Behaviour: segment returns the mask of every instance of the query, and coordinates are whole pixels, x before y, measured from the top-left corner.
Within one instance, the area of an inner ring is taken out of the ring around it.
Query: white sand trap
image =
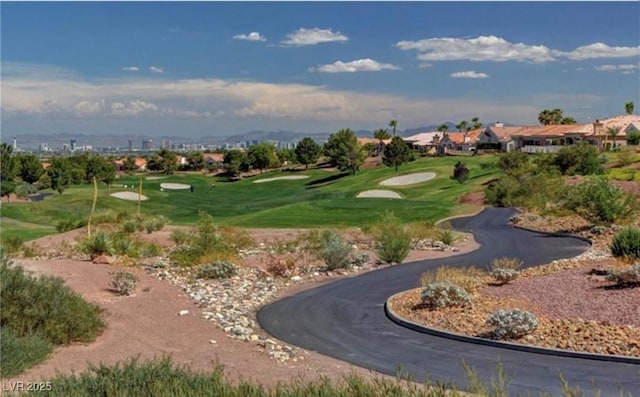
[[[296,180],[309,178],[309,176],[307,175],[296,175],[292,176],[286,176],[270,178],[253,181],[253,183],[261,183],[274,181],[279,180]]]
[[[156,180],[163,179],[167,178],[167,176],[149,176],[144,179],[149,180]]]
[[[417,173],[401,176],[395,177],[382,181],[379,185],[388,186],[398,186],[409,185],[424,182],[432,179],[437,175],[432,172],[424,172],[422,173]]]
[[[388,190],[368,190],[359,193],[356,197],[359,198],[382,198],[401,199],[402,197],[396,192]]]
[[[161,183],[160,186],[161,188],[169,190],[181,190],[190,189],[190,185],[178,183]]]
[[[117,198],[132,201],[138,201],[138,193],[130,192],[116,192],[111,194],[111,196]],[[148,200],[148,197],[144,195],[140,195],[140,201],[144,201]]]

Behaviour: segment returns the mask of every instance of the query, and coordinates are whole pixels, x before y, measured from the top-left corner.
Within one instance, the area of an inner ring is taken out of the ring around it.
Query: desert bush
[[[597,177],[569,188],[564,196],[564,207],[575,212],[579,215],[592,222],[599,224],[610,224],[622,220],[631,216],[638,209],[638,203],[633,197],[614,186],[604,177]]]
[[[140,250],[141,256],[146,257],[158,256],[162,255],[162,248],[160,245],[152,243],[149,243],[145,244],[141,244],[143,245],[139,248]]]
[[[90,237],[86,237],[81,240],[80,244],[80,248],[81,252],[90,255],[92,260],[101,255],[110,255],[114,253],[113,241],[112,236],[108,233],[103,231],[99,231]]]
[[[131,295],[135,291],[137,283],[139,279],[136,275],[128,271],[124,270],[119,270],[111,274],[111,285],[113,289],[121,295]]]
[[[603,174],[603,169],[599,159],[597,147],[584,142],[579,144],[566,146],[559,150],[555,157],[554,163],[563,175],[582,175]]]
[[[635,151],[633,148],[627,146],[622,148],[621,148],[618,153],[618,159],[620,163],[621,166],[628,166],[632,164],[633,163],[636,156]]]
[[[497,268],[490,271],[489,275],[494,278],[496,283],[502,285],[506,284],[514,280],[518,277],[519,273],[516,269]]]
[[[324,230],[321,234],[321,242],[322,246],[319,253],[319,257],[324,261],[328,270],[333,270],[341,268],[347,268],[351,264],[349,260],[352,248],[343,238],[338,232],[330,230]]]
[[[498,269],[513,269],[515,270],[520,269],[523,263],[520,259],[516,258],[510,258],[504,257],[502,258],[497,258],[493,259],[489,266],[491,270]]]
[[[457,240],[457,236],[455,232],[454,231],[449,229],[445,229],[438,232],[438,240],[447,245],[451,245]]]
[[[538,324],[537,317],[532,313],[518,309],[512,309],[508,310],[499,310],[490,315],[486,323],[491,326],[496,327],[493,332],[494,339],[516,339],[532,332],[537,328]]]
[[[472,293],[485,284],[483,280],[486,275],[484,271],[473,266],[469,267],[458,267],[440,266],[438,269],[425,272],[421,275],[420,286],[424,287],[433,283],[447,283],[456,285],[464,288],[467,292]]]
[[[17,337],[24,337],[30,335],[38,335],[53,344],[68,344],[75,341],[84,342],[91,342],[103,330],[105,325],[100,316],[101,309],[96,305],[87,302],[78,294],[65,285],[62,279],[48,276],[33,277],[25,272],[22,267],[11,265],[4,259],[0,269],[0,304],[2,308],[0,315],[0,322],[3,327],[8,327]]]
[[[409,252],[411,245],[411,239],[408,232],[403,226],[398,218],[392,213],[387,211],[377,223],[372,228],[372,233],[376,246],[376,251],[379,259],[387,263],[400,263],[405,259]]]
[[[459,306],[465,306],[471,303],[472,297],[465,289],[457,285],[446,282],[437,282],[426,285],[421,292],[421,300],[423,304],[432,309]]]
[[[125,235],[117,234],[111,236],[112,239],[113,253],[119,255],[126,255],[132,258],[137,258],[141,256],[140,249],[140,244],[135,240]]]
[[[351,260],[351,264],[358,267],[367,265],[370,261],[370,256],[366,253],[359,253],[357,254],[353,254]]]
[[[618,232],[612,239],[610,246],[611,253],[615,257],[619,257],[631,260],[640,259],[640,228],[632,227],[627,227]]]
[[[234,276],[238,273],[238,269],[233,263],[226,261],[218,261],[203,265],[199,268],[195,276],[200,279],[213,279],[228,278]]]
[[[187,243],[195,237],[192,233],[179,229],[177,229],[172,231],[170,235],[170,239],[177,245],[182,245]]]
[[[2,249],[6,251],[9,255],[10,254],[16,253],[23,249],[24,243],[24,238],[20,236],[6,236],[2,238]]]
[[[146,232],[150,234],[154,232],[154,231],[158,231],[162,229],[169,221],[165,216],[160,215],[158,216],[150,217],[143,222],[143,227],[146,231]]]
[[[229,245],[235,252],[241,249],[246,249],[254,246],[255,243],[247,231],[235,227],[227,226],[223,226],[219,228],[219,232],[225,244]]]
[[[606,277],[607,281],[612,281],[616,283],[616,285],[624,287],[635,286],[640,285],[640,263],[637,263],[625,269],[616,271],[609,271]]]
[[[48,355],[52,352],[53,348],[52,344],[45,339],[36,335],[31,336],[19,337],[9,328],[3,326],[0,330],[0,357],[2,357],[2,364],[0,367],[0,377],[7,378],[21,373],[25,370],[45,360]]]
[[[407,230],[411,239],[414,240],[433,239],[437,238],[438,229],[434,223],[429,221],[425,221],[414,223],[409,225]]]
[[[271,254],[267,260],[266,271],[275,276],[280,277],[286,278],[295,274],[296,268],[295,260],[291,257],[282,258],[278,258],[272,255]]]
[[[82,222],[76,219],[65,219],[58,221],[56,224],[56,230],[60,233],[66,232],[71,230],[76,229],[82,226]]]
[[[139,223],[135,220],[126,220],[122,225],[121,229],[123,233],[127,234],[131,234],[137,231],[139,227]]]

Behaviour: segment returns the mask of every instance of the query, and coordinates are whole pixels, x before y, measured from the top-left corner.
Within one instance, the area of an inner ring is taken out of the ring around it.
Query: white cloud
[[[348,37],[338,32],[334,32],[330,29],[310,28],[312,29],[301,28],[294,32],[287,34],[287,39],[282,41],[282,44],[290,46],[304,46],[313,45],[330,42],[343,42],[348,41]]]
[[[480,79],[484,79],[489,78],[489,75],[485,73],[481,72],[471,71],[460,71],[462,72],[458,72],[452,73],[451,72],[450,77],[455,78]]]
[[[361,59],[348,62],[337,61],[332,64],[320,65],[316,67],[310,68],[310,71],[314,71],[326,73],[335,73],[356,72],[371,71],[394,70],[399,70],[399,67],[391,64],[380,63],[374,60],[368,58],[366,59]]]
[[[614,58],[635,57],[640,56],[640,46],[634,47],[612,47],[603,43],[599,42],[587,45],[581,46],[570,52],[560,53],[564,56],[572,60],[581,60],[603,58]]]
[[[424,68],[422,69],[431,68],[433,65],[430,63],[421,63],[419,66],[419,68]]]
[[[258,32],[252,32],[248,34],[241,34],[235,35],[234,34],[233,39],[250,41],[262,41],[263,43],[267,39]]]
[[[335,128],[356,127],[372,128],[385,124],[391,119],[401,119],[404,125],[419,125],[427,120],[463,119],[470,113],[476,114],[483,119],[502,119],[514,122],[534,122],[540,107],[529,104],[527,98],[523,98],[522,104],[491,102],[484,100],[440,98],[412,98],[382,93],[362,93],[304,84],[281,84],[215,79],[173,79],[161,80],[145,78],[109,79],[87,81],[79,77],[26,75],[3,78],[2,118],[13,119],[17,117],[34,118],[29,115],[52,114],[54,120],[72,120],[81,116],[85,119],[94,120],[99,125],[109,119],[121,122],[159,120],[165,125],[172,118],[206,119],[224,116],[224,122],[256,128],[257,126],[272,125],[276,128],[320,128],[325,131]],[[199,127],[207,129],[208,123]]]
[[[149,67],[149,71],[153,73],[164,73],[164,69],[159,67],[153,66],[153,65]]]
[[[125,71],[129,71],[138,72],[140,70],[139,67],[133,66],[128,66],[126,67],[122,67],[121,70]]]
[[[600,71],[611,72],[620,71],[624,74],[629,74],[640,68],[640,66],[636,64],[626,64],[614,65],[608,64],[606,65],[602,65],[595,67],[595,70]]]
[[[512,61],[543,63],[555,60],[550,48],[540,45],[529,45],[521,43],[511,43],[502,38],[491,35],[469,39],[457,38],[434,38],[415,41],[399,41],[395,46],[402,50],[416,50],[419,54],[417,58],[422,61],[438,61],[461,60],[484,61],[493,61],[497,62]]]

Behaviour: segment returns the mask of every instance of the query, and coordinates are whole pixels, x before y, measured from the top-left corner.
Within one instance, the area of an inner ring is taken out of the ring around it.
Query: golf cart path
[[[428,375],[432,381],[442,380],[466,385],[462,367],[463,362],[476,369],[481,378],[488,382],[496,375],[499,364],[503,365],[508,378],[510,394],[547,392],[556,395],[563,394],[559,374],[563,376],[571,387],[578,386],[589,394],[592,390],[592,379],[604,395],[617,395],[619,386],[634,396],[640,388],[640,365],[563,357],[511,350],[462,342],[417,332],[397,325],[385,315],[384,306],[386,299],[398,292],[416,287],[422,272],[444,265],[484,266],[497,257],[517,257],[524,261],[525,267],[545,264],[553,260],[577,256],[590,247],[586,241],[570,237],[556,237],[514,228],[508,225],[508,220],[515,210],[503,208],[488,208],[476,216],[451,220],[453,227],[459,230],[472,231],[481,248],[468,254],[435,260],[423,261],[386,268],[353,278],[345,279],[291,296],[264,307],[258,314],[259,323],[267,332],[286,342],[386,374],[395,374],[399,368],[419,381]]]

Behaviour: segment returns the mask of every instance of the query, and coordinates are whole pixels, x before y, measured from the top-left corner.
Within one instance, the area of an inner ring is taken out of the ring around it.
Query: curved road
[[[640,396],[640,365],[553,356],[478,345],[425,334],[399,326],[386,317],[384,307],[386,299],[395,293],[416,287],[422,272],[443,265],[474,265],[483,266],[496,257],[519,257],[528,266],[540,265],[556,259],[574,257],[588,248],[588,243],[572,237],[555,237],[509,227],[508,220],[515,210],[502,208],[488,208],[477,216],[452,220],[453,228],[473,232],[481,247],[474,252],[442,259],[424,261],[390,267],[330,283],[286,298],[264,307],[258,314],[258,319],[263,328],[272,335],[291,344],[386,374],[395,374],[399,368],[421,381],[427,375],[431,381],[449,381],[463,386],[467,385],[462,368],[463,361],[472,366],[487,383],[496,373],[499,363],[503,364],[508,379],[510,393],[544,392],[561,395],[560,372],[569,383],[591,394],[593,380],[604,396],[618,395],[620,385],[628,393]]]

